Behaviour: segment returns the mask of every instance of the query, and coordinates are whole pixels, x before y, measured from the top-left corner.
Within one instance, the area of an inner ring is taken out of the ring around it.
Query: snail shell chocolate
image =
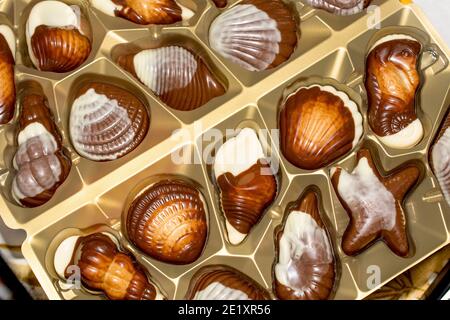
[[[370,4],[371,0],[305,0],[305,2],[311,6],[316,8],[323,9],[334,14],[345,16],[346,15],[351,15],[356,14],[361,12]]]
[[[47,99],[38,83],[31,81],[23,84],[23,90],[21,94],[21,110],[18,127],[17,143],[18,147],[13,160],[13,165],[17,172],[14,177],[12,185],[12,195],[15,200],[22,205],[28,207],[34,207],[42,205],[51,199],[58,188],[66,180],[71,168],[71,161],[62,145],[62,137],[53,119],[53,116],[48,106]]]
[[[245,127],[236,137],[229,140],[223,144],[217,152],[214,163],[214,172],[219,192],[220,204],[226,220],[226,227],[230,243],[236,245],[241,243],[249,233],[252,227],[256,225],[266,210],[274,200],[277,193],[277,181],[271,168],[269,163],[266,161],[262,146],[254,130]]]
[[[347,94],[330,86],[313,85],[309,87],[301,87],[293,94],[288,97],[283,104],[280,115],[280,136],[282,153],[289,162],[302,169],[313,170],[325,167],[352,150],[358,143],[363,133],[363,126],[362,117],[355,102],[351,100]]]
[[[213,0],[213,1],[216,6],[216,7],[221,8],[223,8],[227,6],[227,2],[229,1],[225,0]]]
[[[135,149],[143,140],[148,132],[149,124],[149,118],[146,107],[142,102],[129,91],[110,84],[94,82],[90,82],[82,87],[78,92],[77,97],[72,105],[70,116],[70,136],[75,149],[82,156],[93,161],[109,161],[123,157]]]
[[[384,37],[375,43],[367,57],[365,86],[368,96],[368,117],[370,126],[381,142],[387,146],[400,149],[406,149],[417,145],[423,137],[424,132],[422,124],[416,114],[416,95],[420,85],[420,76],[417,65],[422,45],[415,39],[409,36],[397,34]]]
[[[328,234],[319,212],[319,203],[317,195],[314,191],[309,190],[290,208],[282,230],[276,233],[277,259],[274,268],[274,289],[278,299],[289,300],[327,300],[332,295],[336,280],[336,260]]]
[[[437,178],[446,200],[450,206],[450,114],[449,112],[444,122],[442,128],[432,148],[431,155],[431,159],[433,170]]]
[[[147,276],[140,265],[129,255],[119,251],[117,241],[113,236],[106,233],[95,233],[84,237],[73,236],[66,239],[60,244],[55,253],[54,260],[55,269],[58,275],[63,279],[69,279],[73,274],[75,265],[79,269],[82,283],[88,290],[103,292],[110,300],[160,300],[164,299],[158,288],[150,282]]]
[[[173,264],[188,264],[197,260],[201,254],[205,245],[208,231],[207,208],[203,196],[195,186],[183,180],[163,180],[144,190],[140,194],[132,203],[128,211],[126,222],[126,227],[128,238],[133,244],[154,259]]]
[[[211,25],[209,33],[209,40],[211,48],[227,59],[250,71],[260,71],[276,67],[289,59],[293,52],[297,44],[297,23],[292,14],[292,10],[280,0],[248,0],[240,2],[224,12],[215,19]]]
[[[122,56],[118,58],[117,63],[127,71],[131,73],[156,94],[165,103],[170,107],[177,110],[186,111],[190,111],[199,108],[211,100],[225,93],[225,88],[210,70],[207,65],[199,55],[193,53],[189,50],[179,46],[167,46],[159,48],[143,50],[136,54]]]
[[[0,124],[7,124],[14,116],[16,97],[14,68],[15,64],[15,49],[16,47],[14,31],[8,26],[4,25],[0,25],[0,84],[1,82],[0,91]]]
[[[115,16],[124,18],[138,24],[146,25],[151,24],[171,24],[183,20],[187,20],[192,17],[194,13],[187,8],[182,6],[173,0],[91,0],[91,5],[109,16]]]
[[[409,252],[409,246],[406,222],[406,216],[402,205],[405,195],[412,189],[419,179],[420,171],[416,165],[411,164],[397,168],[387,176],[381,176],[368,149],[361,149],[358,153],[358,164],[351,174],[340,168],[334,168],[331,172],[332,183],[339,198],[350,218],[350,222],[343,236],[342,243],[343,251],[348,255],[353,256],[360,253],[378,240],[383,240],[393,252],[402,257],[406,257]]]
[[[82,14],[81,9],[77,6],[70,6],[60,1],[43,1],[35,4],[31,11],[26,24],[26,37],[29,56],[34,66],[41,71],[47,71],[61,73],[73,71],[86,61],[91,51],[90,30],[89,24]]]
[[[186,297],[187,300],[270,300],[270,294],[255,281],[239,271],[231,267],[223,265],[209,265],[198,270],[191,280],[189,290]]]

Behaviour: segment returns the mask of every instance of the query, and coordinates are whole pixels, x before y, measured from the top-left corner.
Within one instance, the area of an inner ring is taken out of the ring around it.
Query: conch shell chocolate
[[[423,126],[416,113],[416,96],[421,80],[417,65],[422,46],[416,39],[407,35],[396,34],[386,36],[375,43],[367,57],[365,86],[368,96],[368,118],[370,126],[381,142],[390,148],[407,149],[418,144],[422,138],[424,133]]]
[[[305,2],[311,6],[316,8],[323,9],[331,13],[344,16],[356,14],[361,12],[370,4],[371,0],[305,0]]]
[[[226,220],[226,227],[228,234],[228,238],[231,244],[236,245],[241,243],[249,233],[252,227],[257,224],[266,210],[275,199],[277,192],[277,180],[270,166],[265,157],[261,143],[256,133],[253,129],[246,128],[241,130],[237,136],[227,141],[218,149],[214,163],[214,173],[219,191],[220,204]]]
[[[110,300],[160,300],[164,299],[158,288],[150,282],[142,267],[129,255],[118,250],[118,244],[114,236],[107,233],[95,233],[84,237],[78,236],[73,236],[66,239],[60,244],[55,253],[54,260],[54,264],[55,270],[61,279],[69,279],[73,274],[75,266],[79,270],[82,284],[89,290],[101,292],[105,294]]]
[[[358,164],[351,174],[340,168],[334,168],[331,173],[332,183],[339,199],[349,215],[350,222],[343,236],[342,243],[342,249],[349,256],[357,255],[379,240],[384,241],[389,248],[396,254],[405,258],[409,253],[409,244],[407,231],[406,218],[402,204],[405,196],[416,184],[420,176],[420,169],[414,163],[399,167],[387,176],[382,176],[375,165],[369,149],[361,149],[358,153]]]
[[[352,150],[358,143],[363,133],[363,126],[362,117],[355,102],[351,100],[347,94],[330,86],[313,85],[308,87],[301,87],[294,93],[287,97],[282,106],[279,123],[281,141],[280,146],[283,154],[288,161],[299,168],[309,170],[313,170],[325,167]]]
[[[207,208],[204,198],[196,186],[186,181],[179,179],[168,179],[159,182],[142,191],[138,197],[131,203],[126,219],[126,228],[128,239],[137,247],[152,258],[165,262],[175,264],[188,264],[197,260],[200,256],[205,245],[208,231]]]
[[[149,128],[149,118],[146,106],[130,92],[114,85],[100,82],[89,82],[78,91],[77,96],[72,105],[70,116],[70,134],[74,149],[82,156],[93,161],[110,161],[123,157],[135,149],[144,140]]]
[[[431,151],[431,162],[433,170],[437,178],[446,200],[450,206],[450,111],[444,120],[441,130],[438,135],[434,144]]]
[[[120,56],[117,61],[120,66],[132,74],[155,93],[160,99],[170,107],[177,110],[186,111],[190,111],[199,108],[214,98],[221,96],[225,93],[225,88],[212,72],[204,61],[200,56],[181,46],[167,46],[158,48],[143,50],[135,54]]]
[[[8,26],[4,25],[0,25],[0,84],[1,82],[0,91],[0,125],[8,123],[14,116],[16,98],[14,69],[15,63],[15,49],[16,47],[14,31]]]
[[[231,267],[224,265],[209,265],[198,270],[191,280],[189,289],[185,299],[190,300],[270,300],[270,294],[255,281],[239,271]]]
[[[90,25],[82,13],[80,7],[74,5],[70,6],[60,1],[41,1],[34,5],[31,11],[26,24],[26,38],[29,56],[34,66],[41,71],[47,71],[61,73],[73,71],[86,61],[91,52]]]
[[[127,19],[135,23],[143,25],[156,24],[172,24],[183,20],[187,20],[192,17],[194,13],[192,11],[173,0],[91,0],[92,6],[110,16],[115,16]]]
[[[245,0],[226,10],[215,19],[211,25],[209,33],[209,40],[211,48],[225,58],[250,71],[260,71],[274,68],[288,60],[297,46],[297,23],[288,6],[282,0]]]
[[[47,99],[38,83],[33,81],[22,83],[22,89],[20,94],[21,108],[18,127],[17,142],[18,148],[13,160],[13,166],[17,170],[12,183],[12,197],[20,204],[26,207],[36,207],[44,204],[49,201],[62,183],[66,180],[71,168],[71,159],[66,155],[67,151],[63,148],[61,135],[53,119],[53,115],[48,106]]]
[[[283,227],[278,229],[276,233],[276,245],[278,254],[274,266],[274,290],[277,297],[284,300],[322,300],[329,299],[333,293],[336,280],[336,259],[328,233],[319,212],[319,204],[318,197],[315,191],[308,189],[294,205],[290,207]]]

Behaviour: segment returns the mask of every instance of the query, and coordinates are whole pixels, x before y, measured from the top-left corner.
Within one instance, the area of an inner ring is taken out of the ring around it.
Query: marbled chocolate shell
[[[361,12],[370,4],[371,0],[305,0],[305,2],[311,6],[316,8],[323,9],[334,14],[341,15],[343,16],[356,14]]]
[[[47,71],[61,73],[73,71],[86,61],[91,51],[91,41],[88,35],[90,28],[88,23],[82,15],[79,7],[75,6],[71,6],[59,1],[43,1],[36,4],[31,11],[26,26],[26,36],[29,55],[32,62],[36,68],[42,71]]]
[[[112,235],[101,233],[96,233],[83,237],[73,236],[64,240],[57,249],[54,259],[54,266],[59,276],[64,279],[70,279],[73,275],[74,270],[73,266],[78,267],[81,277],[82,284],[89,290],[102,292],[111,300],[160,300],[164,298],[161,294],[156,286],[151,283],[140,265],[129,255],[119,251]]]
[[[202,195],[195,186],[182,180],[163,180],[145,190],[134,200],[129,209],[126,221],[126,229],[129,240],[140,249],[154,259],[173,264],[188,264],[197,260],[201,254],[205,245],[208,231],[207,208]]]
[[[270,300],[270,294],[255,281],[246,275],[231,267],[224,265],[209,265],[198,270],[191,280],[189,289],[185,300]]]
[[[107,15],[121,17],[138,24],[146,25],[151,24],[171,24],[191,18],[194,15],[192,11],[178,4],[177,1],[171,0],[90,0],[93,6]]]
[[[288,300],[322,300],[329,299],[333,293],[336,280],[336,258],[325,226],[319,212],[319,203],[317,195],[314,191],[309,190],[302,196],[294,206],[290,208],[282,230],[278,231],[276,235],[276,243],[278,255],[274,269],[274,291],[279,299]]]
[[[95,82],[91,82],[83,86],[78,92],[77,98],[73,103],[70,115],[70,136],[75,149],[81,156],[94,161],[110,161],[123,157],[135,149],[144,140],[149,128],[149,118],[146,107],[142,102],[129,91],[110,84]]]
[[[14,177],[12,185],[12,196],[17,202],[26,207],[36,207],[42,205],[51,199],[59,187],[66,180],[71,168],[71,162],[70,158],[66,156],[64,148],[62,146],[62,139],[59,131],[53,119],[53,115],[48,107],[47,99],[38,83],[31,81],[23,84],[23,89],[21,95],[21,111],[19,122],[17,140],[18,148],[13,160],[14,167],[17,171]]]
[[[250,232],[253,227],[258,223],[262,216],[275,199],[277,192],[277,180],[269,164],[266,160],[261,143],[255,131],[246,127],[234,138],[230,139],[223,144],[217,152],[214,163],[214,172],[219,193],[220,205],[225,217],[226,227],[230,243],[234,245],[240,244]]]
[[[15,87],[15,79],[14,70],[15,62],[14,58],[15,52],[15,37],[11,27],[4,25],[0,25],[0,84],[1,82],[0,91],[0,125],[8,123],[14,116],[16,96]]]
[[[209,33],[209,41],[212,48],[214,50],[224,57],[244,68],[250,71],[260,71],[274,68],[288,60],[294,51],[297,44],[297,23],[292,14],[292,10],[280,0],[245,0],[232,7],[224,12],[215,19],[211,25]]]
[[[182,47],[178,46],[167,46],[159,48],[143,50],[136,54],[122,56],[118,58],[117,63],[124,69],[132,74],[149,88],[165,103],[170,107],[177,110],[186,111],[190,111],[199,108],[214,98],[221,96],[225,93],[225,88],[208,67],[201,57]]]
[[[424,133],[423,126],[416,113],[416,94],[419,89],[421,80],[417,65],[419,56],[421,52],[421,44],[415,39],[409,36],[396,34],[387,36],[379,40],[371,49],[366,62],[366,72],[365,85],[368,96],[368,115],[369,125],[382,143],[392,148],[407,149],[418,144],[422,138]]]
[[[302,87],[284,101],[280,115],[280,128],[281,150],[288,161],[299,168],[309,170],[313,170],[325,167],[352,150],[358,144],[363,132],[362,117],[355,102],[350,99],[343,91],[337,91],[333,86],[324,86],[315,85],[308,87]]]
[[[445,119],[441,130],[438,135],[432,148],[431,155],[431,161],[433,170],[437,178],[445,198],[448,204],[450,205],[450,112]]]

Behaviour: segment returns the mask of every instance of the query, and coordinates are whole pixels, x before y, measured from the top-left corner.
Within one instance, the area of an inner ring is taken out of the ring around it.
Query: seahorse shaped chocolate
[[[18,148],[13,160],[13,166],[17,170],[12,183],[12,197],[20,204],[26,207],[36,207],[42,205],[51,199],[60,185],[66,180],[71,168],[71,160],[65,153],[62,143],[62,137],[54,121],[52,113],[49,109],[47,99],[40,85],[32,80],[21,84],[20,100],[21,108],[18,126],[17,142]]]
[[[0,102],[0,124],[7,124],[14,116],[16,97],[14,68],[15,64],[15,36],[13,31],[8,25],[0,25]]]

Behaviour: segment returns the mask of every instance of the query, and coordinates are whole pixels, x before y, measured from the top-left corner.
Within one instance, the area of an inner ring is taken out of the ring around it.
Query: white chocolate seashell
[[[433,168],[446,200],[450,206],[450,128],[447,128],[443,134],[434,146],[432,152],[432,160]]]

